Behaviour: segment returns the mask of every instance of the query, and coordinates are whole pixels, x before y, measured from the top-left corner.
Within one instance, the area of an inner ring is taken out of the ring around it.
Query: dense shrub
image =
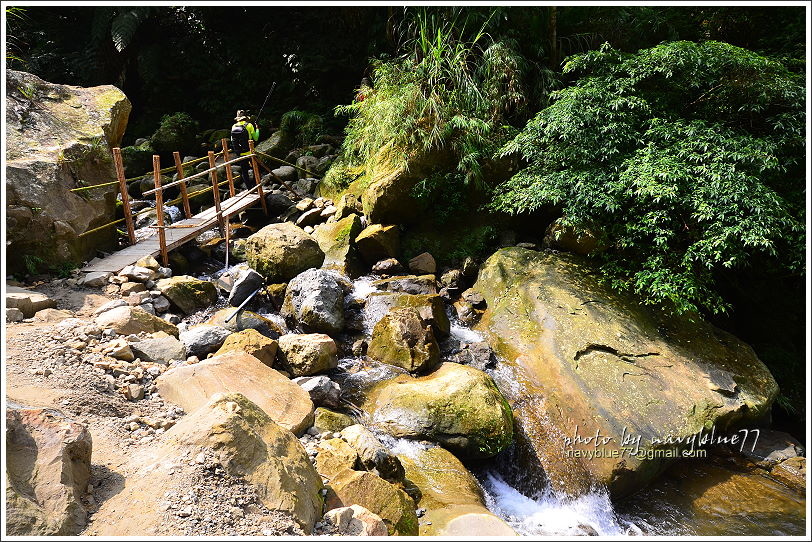
[[[670,302],[677,311],[703,309],[717,313],[729,307],[716,288],[718,271],[745,266],[757,259],[781,273],[798,274],[803,271],[804,223],[804,77],[787,69],[783,63],[721,42],[680,42],[667,43],[633,54],[623,53],[609,46],[569,59],[564,72],[581,76],[572,86],[553,93],[554,104],[541,111],[501,153],[518,153],[530,164],[501,186],[492,208],[513,213],[527,213],[548,205],[562,206],[567,225],[601,231],[609,250],[600,255],[605,275],[616,288],[634,290],[650,302]]]
[[[163,153],[178,151],[183,155],[193,153],[196,149],[196,135],[199,129],[198,122],[194,120],[191,116],[183,112],[178,112],[170,115],[164,115],[161,120],[159,127],[151,137],[150,140],[151,145],[155,151]]]

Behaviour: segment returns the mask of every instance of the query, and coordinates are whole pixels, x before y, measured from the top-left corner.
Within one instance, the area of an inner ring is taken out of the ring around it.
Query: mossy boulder
[[[368,313],[371,317],[373,313],[384,314],[391,308],[411,308],[417,311],[423,324],[430,324],[436,337],[447,337],[450,332],[450,324],[443,299],[437,294],[409,294],[398,292],[372,292],[367,298]]]
[[[614,496],[624,496],[644,486],[672,460],[668,457],[654,457],[653,450],[672,451],[675,447],[660,442],[665,439],[686,438],[715,428],[717,435],[741,425],[759,423],[768,412],[778,390],[774,378],[748,345],[693,315],[676,316],[663,309],[646,306],[634,297],[616,294],[598,282],[595,270],[576,255],[543,253],[511,246],[495,253],[482,265],[474,289],[483,295],[488,307],[477,327],[503,361],[504,389],[517,415],[517,460],[537,478],[543,472],[557,487],[574,494],[588,491],[594,482],[607,485]],[[577,425],[579,436],[595,435],[598,430],[606,440],[600,457],[586,457],[586,452],[595,449],[594,443],[576,442],[573,435]],[[623,451],[623,437],[640,440],[639,454]]]
[[[440,355],[439,346],[429,325],[424,324],[419,312],[412,307],[391,309],[374,327],[371,340],[368,347],[367,356],[377,361],[402,368],[412,372],[424,372],[432,369],[440,362]]]
[[[346,469],[354,470],[358,461],[358,455],[354,448],[340,438],[332,438],[321,440],[317,446],[317,454],[315,460],[315,466],[318,473],[322,476],[331,479]]]
[[[359,233],[355,240],[356,245],[364,261],[370,266],[381,260],[389,258],[396,258],[399,252],[399,231],[397,225],[372,224]]]
[[[356,423],[349,415],[334,411],[323,407],[320,407],[315,410],[314,417],[314,426],[321,434],[326,432],[333,433],[339,432],[345,428],[355,424]]]
[[[351,214],[335,222],[330,222],[322,224],[316,227],[312,235],[325,255],[322,267],[336,270],[352,278],[362,275],[364,271],[359,255],[355,246],[355,239],[363,229],[360,218],[355,214]]]
[[[336,475],[330,482],[328,489],[327,504],[330,509],[348,506],[355,504],[362,506],[381,517],[386,525],[390,535],[411,536],[418,536],[418,524],[414,501],[403,490],[372,473],[345,469]]]
[[[276,341],[265,336],[253,328],[230,334],[218,351],[214,354],[215,356],[233,351],[244,352],[255,357],[268,367],[272,367],[275,360],[278,345]]]
[[[186,314],[191,314],[214,304],[218,298],[216,286],[211,282],[202,280],[186,275],[179,275],[157,281],[156,287],[171,303],[175,307],[179,309]]]
[[[162,331],[177,338],[179,335],[179,329],[174,325],[137,307],[126,306],[122,306],[101,313],[95,320],[96,324],[103,328],[109,328],[114,330],[117,334],[122,335],[137,334],[141,332],[152,333]]]
[[[416,378],[408,375],[402,375],[379,384],[371,391],[363,405],[364,410],[369,412],[376,425],[393,436],[428,440],[439,444],[464,458],[477,459],[491,457],[503,450],[513,441],[513,416],[509,405],[497,388],[490,376],[478,369],[447,362],[441,364],[437,370],[426,376]]]
[[[316,240],[292,223],[284,222],[266,226],[254,234],[248,237],[245,246],[246,259],[251,268],[263,275],[269,283],[288,281],[308,269],[321,266],[325,257]]]

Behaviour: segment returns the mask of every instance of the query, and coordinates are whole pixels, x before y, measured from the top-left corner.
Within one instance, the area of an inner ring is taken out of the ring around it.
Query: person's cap
[[[248,120],[249,118],[245,111],[241,110],[237,110],[235,121]]]

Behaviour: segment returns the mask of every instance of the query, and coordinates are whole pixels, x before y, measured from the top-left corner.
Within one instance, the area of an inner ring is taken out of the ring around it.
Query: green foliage
[[[110,23],[110,33],[115,47],[118,52],[122,52],[131,42],[136,31],[141,24],[149,18],[152,8],[148,6],[122,8],[112,19]]]
[[[527,108],[526,92],[527,64],[515,50],[513,41],[495,41],[484,31],[490,18],[475,30],[469,30],[467,19],[458,15],[450,20],[428,10],[418,11],[409,29],[413,36],[405,45],[406,53],[395,59],[374,61],[374,88],[361,88],[365,100],[336,108],[337,114],[350,115],[343,151],[353,164],[364,164],[369,169],[378,161],[387,162],[396,167],[406,165],[412,156],[440,149],[453,153],[462,186],[483,185],[482,163],[493,154],[501,125],[506,117]]]
[[[803,76],[790,72],[781,62],[723,43],[671,42],[630,55],[606,45],[599,50],[569,58],[564,72],[583,74],[575,84],[552,95],[556,102],[539,113],[516,138],[503,148],[502,155],[517,152],[530,164],[498,189],[492,208],[511,213],[531,212],[547,205],[561,206],[566,225],[598,228],[610,249],[601,255],[604,272],[616,288],[634,290],[650,303],[669,302],[680,313],[703,308],[716,313],[729,308],[715,287],[715,271],[747,265],[757,253],[771,257],[774,265],[792,273],[803,272],[803,199],[804,91]]]
[[[161,120],[159,127],[150,138],[151,146],[158,152],[172,152],[177,151],[188,154],[195,151],[196,135],[199,129],[199,124],[188,114],[184,112],[179,112],[169,115],[164,115]]]
[[[475,259],[481,259],[494,249],[498,234],[498,230],[494,225],[486,224],[474,226],[462,225],[454,223],[441,232],[435,228],[422,232],[407,232],[402,243],[404,256],[407,260],[425,251],[432,254],[440,265],[459,265],[469,256]]]
[[[25,254],[23,256],[23,260],[26,270],[29,275],[34,275],[38,274],[41,267],[45,262],[41,257],[35,255]]]
[[[426,178],[415,185],[411,194],[414,199],[425,206],[427,215],[431,216],[435,223],[440,226],[444,225],[452,218],[467,210],[465,193],[458,189],[463,183],[461,174],[457,173],[445,174],[439,173]]]
[[[287,135],[290,136],[297,146],[301,147],[313,144],[317,141],[318,137],[324,134],[324,121],[321,116],[312,112],[296,110],[291,110],[282,115],[280,122],[280,130]]]

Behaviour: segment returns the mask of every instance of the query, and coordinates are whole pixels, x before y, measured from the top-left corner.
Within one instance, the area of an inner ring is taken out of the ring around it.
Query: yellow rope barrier
[[[126,221],[126,217],[125,217],[84,232],[77,236],[81,237],[109,227],[113,225]],[[190,198],[213,190],[213,187],[210,186],[204,189],[188,194],[187,197]],[[133,218],[134,217],[156,210],[153,208],[147,208],[132,214]],[[180,197],[165,203],[165,205],[173,205],[182,201],[182,197]],[[228,183],[228,179],[218,183],[218,187]],[[242,178],[239,175],[234,178],[235,181]]]
[[[295,168],[308,174],[316,178],[320,178],[318,175],[305,169],[290,163],[284,160],[274,157],[260,151],[255,150],[256,153],[276,161]]]
[[[71,192],[75,192],[108,186],[117,185],[119,181],[112,181],[114,182],[105,183],[84,187],[70,189]],[[189,161],[182,164],[183,166],[192,165],[208,159],[208,156]],[[154,174],[151,172],[147,172],[141,175],[131,178],[125,179],[125,182],[129,182],[141,179],[145,176]],[[158,171],[162,174],[177,170],[175,166],[171,166]],[[215,154],[215,157],[222,155],[222,151]]]

